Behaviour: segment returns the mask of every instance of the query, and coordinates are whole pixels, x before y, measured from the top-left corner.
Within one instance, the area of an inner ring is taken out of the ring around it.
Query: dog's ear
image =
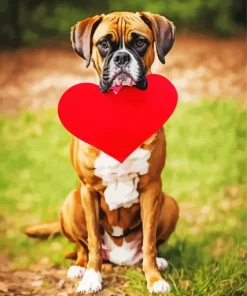
[[[79,22],[74,26],[71,29],[70,37],[71,37],[72,46],[76,53],[84,59],[86,60],[86,67],[88,67],[90,63],[91,59],[92,47],[92,38],[95,31],[97,27],[101,21],[103,17],[103,15],[99,16],[100,15],[93,16],[95,17],[85,19],[85,20]]]
[[[139,15],[141,18],[149,27],[153,32],[154,36],[154,39],[156,43],[157,54],[160,61],[164,64],[165,64],[165,57],[172,47],[175,39],[175,27],[173,23],[166,18],[157,14],[152,14],[148,12],[140,12]]]

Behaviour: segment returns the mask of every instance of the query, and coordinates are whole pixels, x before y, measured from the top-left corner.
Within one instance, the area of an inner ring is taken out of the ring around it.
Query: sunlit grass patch
[[[170,239],[169,246],[161,246],[158,252],[170,262],[169,270],[163,274],[173,288],[173,295],[244,295],[246,276],[246,270],[243,264],[246,253],[246,114],[234,101],[213,103],[206,100],[193,104],[179,104],[173,116],[165,126],[168,146],[167,151],[168,155],[166,167],[162,175],[164,191],[176,198],[180,205],[180,219],[175,233]],[[1,211],[0,215],[1,253],[11,259],[11,267],[31,267],[38,263],[43,266],[69,266],[70,262],[64,260],[63,253],[72,250],[74,246],[62,237],[51,238],[47,241],[32,240],[24,236],[22,232],[25,225],[41,221],[56,219],[61,205],[68,192],[76,186],[78,181],[69,159],[69,144],[70,136],[60,124],[55,110],[36,113],[25,113],[16,119],[0,118],[1,145],[0,160],[0,173]],[[137,295],[147,295],[145,279],[140,270],[131,268],[125,273],[129,280],[129,289]]]

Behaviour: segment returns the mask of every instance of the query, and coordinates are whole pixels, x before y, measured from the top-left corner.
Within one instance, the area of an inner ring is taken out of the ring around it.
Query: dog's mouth
[[[118,93],[123,87],[127,86],[132,87],[130,86],[136,85],[136,83],[133,79],[132,77],[125,73],[120,73],[122,74],[118,74],[113,80],[111,84],[110,88],[113,92]]]
[[[144,72],[136,81],[132,76],[132,75],[126,72],[126,71],[122,71],[117,73],[116,74],[109,82],[107,81],[108,75],[104,73],[101,79],[100,80],[100,88],[103,93],[105,93],[109,91],[110,90],[114,92],[114,93],[118,93],[122,88],[127,87],[131,87],[133,86],[140,90],[144,90],[148,87],[146,76]]]

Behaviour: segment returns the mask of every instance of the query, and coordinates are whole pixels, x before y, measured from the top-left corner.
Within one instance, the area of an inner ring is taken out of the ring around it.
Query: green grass
[[[246,248],[246,140],[246,111],[232,101],[226,102],[218,102],[200,101],[199,103],[187,104],[180,103],[170,121],[165,125],[168,145],[168,154],[166,167],[162,175],[164,191],[175,197],[180,204],[181,216],[175,233],[169,241],[169,246],[160,247],[159,253],[169,261],[170,267],[164,276],[173,285],[173,295],[243,295],[247,293],[245,260]],[[60,207],[66,195],[78,182],[69,160],[69,144],[70,136],[61,125],[54,109],[35,114],[27,113],[22,114],[16,119],[1,118],[0,123],[1,142],[0,163],[0,175],[1,211],[0,215],[1,253],[13,260],[11,266],[22,268],[38,263],[68,266],[70,262],[64,260],[63,253],[72,250],[74,246],[61,237],[42,242],[29,239],[22,234],[22,230],[25,225],[56,218]],[[129,288],[137,295],[148,295],[145,285],[145,280],[140,270],[131,268],[125,273],[129,280]]]

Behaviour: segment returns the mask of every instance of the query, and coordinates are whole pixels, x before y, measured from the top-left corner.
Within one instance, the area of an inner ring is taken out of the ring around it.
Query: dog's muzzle
[[[106,92],[110,90],[110,89],[116,92],[120,91],[123,87],[128,86],[134,86],[142,90],[147,89],[147,81],[145,75],[145,71],[142,64],[141,60],[137,57],[135,57],[134,53],[130,52],[126,50],[119,50],[114,53],[106,60],[104,70],[103,68],[103,73],[100,80],[100,87],[102,92]]]

